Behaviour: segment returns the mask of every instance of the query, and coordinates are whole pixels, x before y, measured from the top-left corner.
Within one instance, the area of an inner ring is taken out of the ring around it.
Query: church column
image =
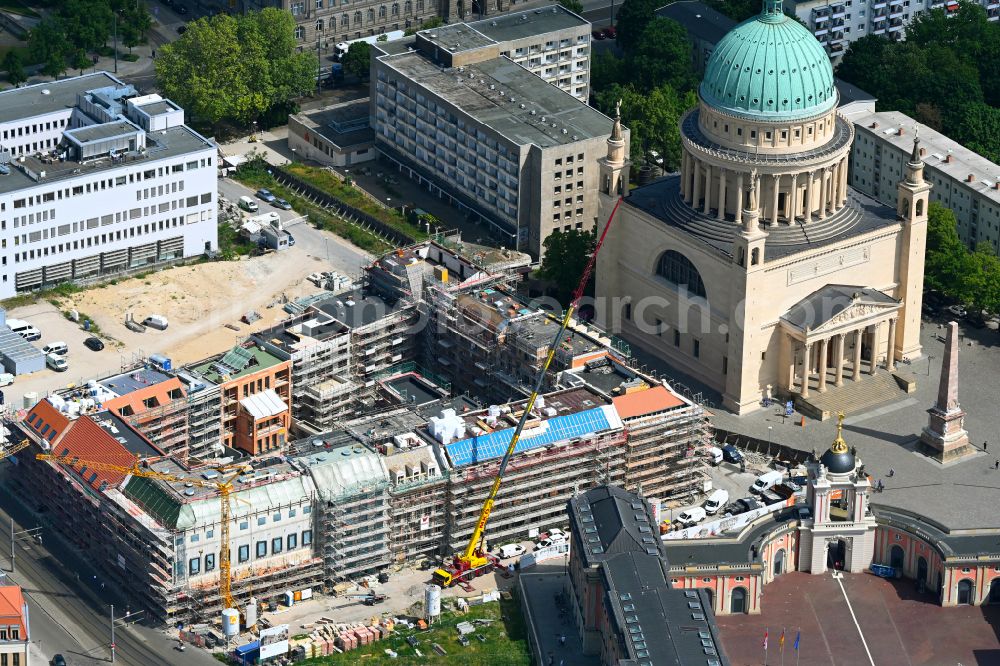
[[[787,200],[787,217],[790,224],[794,224],[798,213],[797,201],[798,197],[797,174],[792,174],[791,181],[791,188]]]
[[[820,191],[818,216],[821,221],[826,218],[827,209],[829,179],[829,171],[826,167],[821,170],[820,181]]]
[[[802,398],[808,398],[810,394],[809,391],[809,384],[811,375],[812,361],[812,344],[807,341],[804,345],[803,368],[803,375],[802,386],[800,394]]]
[[[734,218],[737,225],[742,224],[743,200],[743,172],[737,172],[736,189],[736,204]]]
[[[718,205],[717,220],[724,220],[725,216],[726,202],[726,169],[720,167],[719,172],[718,186],[719,190],[718,195]]]
[[[813,172],[810,171],[806,173],[805,199],[804,220],[807,223],[811,221],[812,217],[812,200],[813,178]]]
[[[844,355],[845,339],[845,334],[837,334],[835,342],[835,386],[839,387],[843,386]]]
[[[705,166],[705,187],[703,213],[707,216],[709,214],[711,206],[712,180],[712,166],[707,164]]]
[[[852,381],[860,381],[861,377],[861,363],[862,339],[863,329],[856,329],[854,332],[854,347],[852,375]]]
[[[879,342],[880,323],[876,323],[871,326],[870,357],[870,361],[869,374],[873,376],[876,374],[877,357]]]
[[[697,158],[692,157],[693,193],[690,203],[693,208],[697,208],[700,199],[702,182],[700,174],[701,165]]]
[[[688,195],[689,187],[688,178],[689,174],[688,167],[688,153],[682,150],[681,174],[680,185],[680,192],[683,202],[688,203]]]
[[[886,367],[888,371],[892,372],[895,368],[894,361],[895,345],[897,318],[893,318],[889,319],[888,333],[887,352]]]
[[[773,174],[773,181],[772,213],[768,227],[769,226],[773,226],[778,223],[779,213],[779,200],[780,178],[780,174]]]
[[[848,159],[846,156],[841,162],[841,169],[840,188],[839,199],[840,205],[842,208],[846,204],[848,181],[849,176],[848,165]]]
[[[827,362],[829,338],[825,338],[820,341],[819,353],[818,384],[818,389],[821,393],[827,390],[826,384],[828,379],[826,378],[828,366]]]

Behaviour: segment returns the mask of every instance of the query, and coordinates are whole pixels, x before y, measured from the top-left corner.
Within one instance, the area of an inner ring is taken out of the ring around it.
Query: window
[[[189,575],[195,575],[200,573],[201,563],[201,559],[197,557],[189,559]]]
[[[722,359],[722,370],[723,374],[728,374],[728,357],[724,356]]]
[[[213,571],[215,567],[215,553],[205,554],[205,562],[204,564],[206,573]]]
[[[272,554],[277,554],[282,552],[283,548],[283,541],[282,537],[276,537],[272,539],[272,543],[271,548]]]
[[[267,541],[258,541],[256,544],[256,557],[261,558],[266,557],[267,553]]]
[[[673,250],[668,250],[661,255],[655,274],[676,285],[684,287],[691,295],[707,299],[705,288],[701,277],[694,265],[683,255]]]
[[[303,26],[296,26],[294,33],[295,39],[300,41],[304,40],[305,31]]]
[[[311,545],[311,537],[312,535],[311,530],[304,530],[301,535],[301,541],[303,547]]]
[[[248,521],[241,521],[239,525],[239,530],[244,530],[248,529]]]
[[[281,516],[280,511],[279,513],[275,513],[273,516],[273,522],[280,522],[281,520]]]
[[[293,533],[287,536],[287,550],[291,551],[297,548],[298,535]]]
[[[674,329],[673,334],[673,343],[675,347],[679,347],[680,345],[680,334],[678,329]]]
[[[249,558],[249,545],[245,544],[238,547],[238,562],[246,562]]]
[[[266,524],[266,517],[258,517],[257,522],[258,526],[262,526]]]

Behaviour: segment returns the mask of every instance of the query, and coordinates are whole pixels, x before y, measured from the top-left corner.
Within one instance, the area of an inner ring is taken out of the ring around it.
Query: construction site
[[[292,303],[286,321],[247,338],[226,353],[176,368],[166,358],[142,358],[119,374],[49,395],[9,428],[32,441],[32,458],[17,478],[39,509],[59,518],[52,523],[125,594],[162,623],[217,622],[225,608],[239,608],[249,627],[263,604],[342,590],[343,585],[407,567],[439,564],[476,536],[477,519],[501,464],[509,464],[483,547],[523,540],[553,527],[567,526],[566,501],[581,489],[610,482],[664,504],[684,501],[701,492],[706,477],[698,450],[708,444],[711,435],[702,407],[644,371],[602,331],[573,320],[549,360],[547,354],[560,320],[520,299],[516,287],[530,265],[520,253],[429,241],[384,255],[371,264],[360,281]],[[516,447],[505,455],[516,429]],[[538,395],[530,384],[541,376]]]

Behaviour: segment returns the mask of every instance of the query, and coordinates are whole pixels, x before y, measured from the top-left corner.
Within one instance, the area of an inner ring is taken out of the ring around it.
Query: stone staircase
[[[800,395],[796,395],[794,401],[797,410],[811,418],[823,420],[836,416],[841,411],[846,415],[862,412],[874,406],[903,398],[910,392],[901,388],[900,382],[894,374],[880,369],[875,376],[864,375],[859,383],[846,378],[843,386],[838,388],[828,384],[827,392],[821,393],[811,388],[809,398],[803,399]],[[905,384],[913,380],[907,375]]]

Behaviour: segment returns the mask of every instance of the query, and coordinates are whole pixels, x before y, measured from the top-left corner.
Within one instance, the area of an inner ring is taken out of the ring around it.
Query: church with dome
[[[919,335],[929,183],[925,182],[917,138],[904,173],[899,174],[897,207],[892,210],[848,186],[848,166],[855,128],[838,111],[838,95],[829,58],[815,37],[797,21],[783,14],[781,0],[765,0],[761,14],[735,27],[715,47],[700,86],[698,105],[679,122],[683,154],[680,172],[628,191],[628,167],[618,124],[608,143],[608,156],[602,160],[600,225],[604,225],[621,196],[613,227],[598,258],[596,322],[720,392],[725,408],[740,414],[758,409],[765,398],[794,400],[805,412],[830,390],[843,394],[880,373],[893,371],[896,362],[921,355]]]

